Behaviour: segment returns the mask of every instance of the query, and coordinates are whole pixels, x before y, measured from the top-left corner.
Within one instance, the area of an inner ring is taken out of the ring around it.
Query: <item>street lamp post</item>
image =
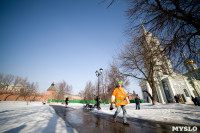
[[[104,69],[100,68],[98,73],[98,71],[95,72],[97,77],[98,77],[98,90],[97,103],[97,108],[100,109],[100,105],[99,96],[99,76],[102,74],[103,70]]]

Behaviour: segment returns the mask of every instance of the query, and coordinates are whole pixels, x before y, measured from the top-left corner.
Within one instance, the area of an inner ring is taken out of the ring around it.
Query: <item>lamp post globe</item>
[[[99,74],[97,70],[95,73],[98,78],[98,74]]]
[[[99,69],[100,71],[101,74],[103,71],[103,69],[102,68]]]

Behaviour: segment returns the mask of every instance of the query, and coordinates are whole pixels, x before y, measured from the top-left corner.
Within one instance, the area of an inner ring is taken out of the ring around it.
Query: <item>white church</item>
[[[192,103],[191,96],[196,97],[200,97],[200,68],[197,68],[197,66],[193,60],[186,59],[184,63],[185,67],[186,67],[188,72],[182,75],[174,72],[171,65],[170,60],[165,57],[163,54],[165,62],[164,68],[164,70],[162,66],[162,71],[160,72],[156,72],[155,77],[156,86],[157,102],[165,104],[166,103],[171,103],[175,102],[174,97],[177,94],[179,98],[181,103]],[[152,48],[155,47],[159,47],[159,49],[163,49],[162,48],[159,42],[158,38],[153,36],[152,33],[146,31],[143,25],[142,24],[143,32],[143,36],[145,40],[146,45]],[[140,86],[142,91],[143,97],[144,102],[152,102],[150,98],[147,93],[142,90],[147,90],[152,95],[152,91],[147,81],[143,81],[140,81]],[[156,57],[156,59],[157,63],[162,62],[163,64],[163,57],[162,60],[158,57]],[[151,40],[155,41],[154,42],[152,47],[152,42],[150,45],[150,40]]]

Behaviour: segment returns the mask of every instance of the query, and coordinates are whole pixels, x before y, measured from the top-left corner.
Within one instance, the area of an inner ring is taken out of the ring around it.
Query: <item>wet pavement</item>
[[[122,124],[122,118],[118,117],[116,123],[113,123],[113,121],[112,116],[103,114],[94,113],[87,110],[80,109],[66,108],[63,106],[56,105],[52,105],[52,106],[56,112],[66,123],[66,125],[71,126],[81,133],[171,133],[172,131],[172,126],[181,126],[181,124],[178,125],[158,122],[144,120],[132,118],[127,118],[127,122],[128,121],[130,125],[128,126]]]

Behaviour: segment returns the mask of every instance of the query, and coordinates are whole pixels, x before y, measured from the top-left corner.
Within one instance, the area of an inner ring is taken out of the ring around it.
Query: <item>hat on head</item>
[[[123,82],[124,81],[119,81],[118,84],[122,84]]]

